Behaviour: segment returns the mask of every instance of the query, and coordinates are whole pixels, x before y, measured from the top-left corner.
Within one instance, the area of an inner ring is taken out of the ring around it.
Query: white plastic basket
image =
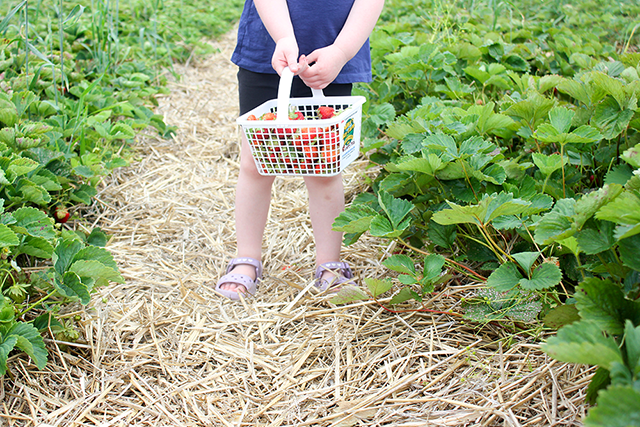
[[[361,127],[362,106],[366,100],[361,96],[325,97],[321,90],[312,89],[312,97],[300,98],[289,98],[293,77],[293,73],[286,67],[281,76],[278,91],[278,99],[270,100],[241,116],[237,120],[248,140],[258,172],[263,175],[290,176],[322,175],[327,176],[337,175],[348,165],[358,157]],[[317,119],[317,111],[320,106],[333,108],[337,114],[333,117],[326,119]],[[276,120],[250,120],[251,115],[259,118],[267,113],[276,113]],[[289,118],[290,111],[299,111],[305,119],[293,120]]]

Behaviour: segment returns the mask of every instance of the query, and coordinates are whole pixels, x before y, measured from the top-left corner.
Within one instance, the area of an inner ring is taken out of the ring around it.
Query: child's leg
[[[235,213],[237,245],[237,257],[246,257],[261,260],[262,240],[270,205],[271,187],[275,177],[260,175],[257,170],[246,138],[243,134],[242,141],[239,176],[236,187],[235,208]],[[238,265],[232,270],[236,274],[243,274],[255,279],[255,268],[249,265]],[[246,292],[245,286],[230,282],[219,286],[223,289],[235,292]]]
[[[335,219],[344,209],[345,204],[344,197],[344,189],[341,175],[331,177],[309,176],[305,177],[305,182],[309,196],[309,210],[313,231],[316,248],[316,263],[318,267],[322,263],[339,261],[341,250],[343,233],[332,230],[332,225]]]

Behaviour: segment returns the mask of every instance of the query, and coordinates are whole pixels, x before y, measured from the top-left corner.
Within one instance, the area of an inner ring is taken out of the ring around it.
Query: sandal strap
[[[261,261],[252,258],[244,257],[238,257],[240,258],[235,258],[230,261],[227,267],[226,272],[227,274],[231,272],[237,265],[249,265],[253,266],[256,270],[256,280],[262,277],[263,267]]]
[[[263,269],[262,264],[260,261],[250,258],[243,258],[241,257],[232,259],[229,263],[226,270],[226,274],[221,277],[218,281],[215,288],[216,291],[230,299],[234,300],[238,300],[239,298],[238,292],[225,290],[220,288],[224,283],[236,283],[245,287],[249,295],[255,295],[259,283],[262,276]],[[254,267],[256,272],[256,276],[255,280],[245,274],[232,273],[232,270],[238,265],[249,265]]]
[[[320,264],[316,270],[315,275],[315,279],[320,279],[322,275],[325,271],[334,270],[332,271],[338,270],[338,273],[343,277],[347,279],[353,278],[353,273],[348,263],[344,262],[329,262]]]

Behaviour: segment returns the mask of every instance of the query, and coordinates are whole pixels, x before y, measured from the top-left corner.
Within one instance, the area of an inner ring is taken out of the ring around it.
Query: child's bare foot
[[[228,298],[235,300],[240,299],[239,294],[247,294],[254,295],[256,291],[257,285],[262,274],[262,265],[260,261],[250,258],[235,258],[230,262],[225,275],[220,278],[216,286],[216,290]]]

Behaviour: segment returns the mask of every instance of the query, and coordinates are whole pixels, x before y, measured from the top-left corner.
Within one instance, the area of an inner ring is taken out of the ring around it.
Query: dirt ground
[[[141,138],[135,145],[135,161],[104,181],[94,210],[95,223],[112,236],[109,246],[127,283],[103,288],[87,308],[77,307],[84,326],[79,342],[68,344],[50,342],[51,362],[40,372],[23,355],[10,358],[13,378],[4,377],[0,391],[0,424],[15,426],[523,426],[582,425],[584,392],[593,371],[584,367],[555,362],[544,355],[533,337],[510,335],[497,326],[478,327],[452,315],[429,313],[389,313],[372,301],[337,306],[311,292],[314,250],[306,203],[306,191],[301,178],[277,178],[273,191],[273,202],[264,243],[265,278],[255,298],[230,303],[212,290],[235,249],[233,213],[235,179],[238,171],[238,148],[236,67],[229,61],[236,33],[230,33],[215,43],[220,51],[206,60],[175,68],[182,78],[170,84],[171,94],[161,99],[158,112],[179,129],[174,139]],[[393,248],[384,242],[366,236],[344,250],[344,259],[352,265],[359,278],[388,275],[381,263]],[[435,310],[460,312],[460,300],[478,285],[452,282],[440,290],[429,303]],[[350,166],[344,175],[348,201],[366,188],[367,162],[363,159]]]

